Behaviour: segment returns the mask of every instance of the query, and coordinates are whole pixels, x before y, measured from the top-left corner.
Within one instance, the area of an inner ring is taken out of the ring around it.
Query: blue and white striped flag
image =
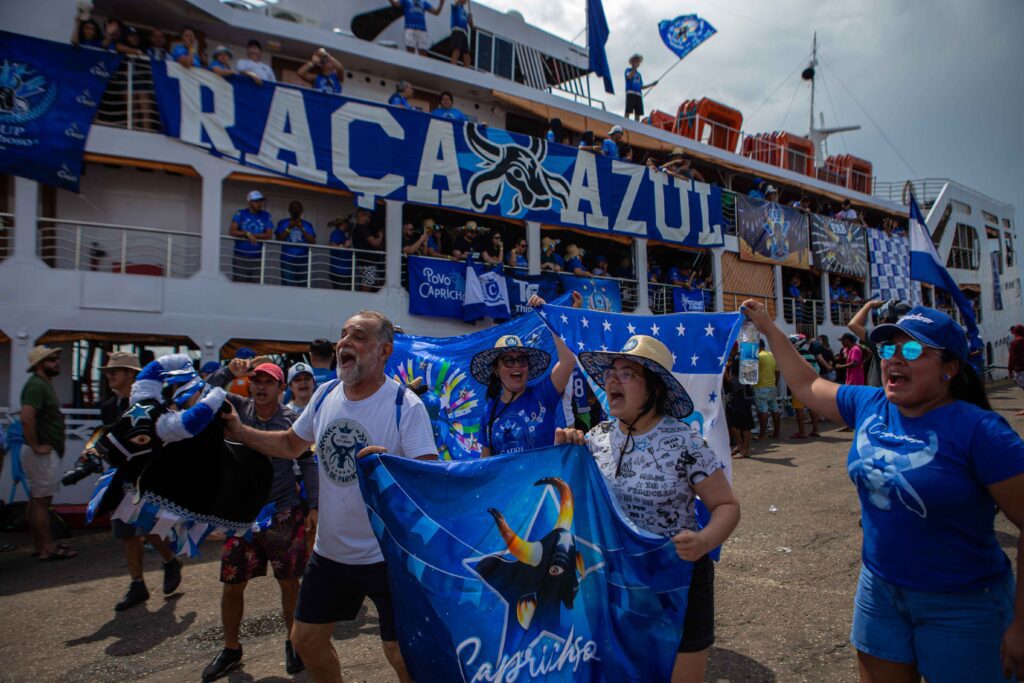
[[[496,322],[507,320],[511,317],[508,289],[502,265],[498,265],[488,271],[474,262],[471,256],[466,260],[465,283],[465,292],[463,302],[463,319],[467,322],[474,322],[485,317],[491,317]]]
[[[722,378],[725,366],[741,325],[742,315],[738,313],[687,313],[645,316],[632,314],[618,314],[546,305],[539,310],[541,317],[555,335],[560,336],[574,353],[585,351],[619,351],[632,335],[649,335],[664,343],[672,353],[674,361],[672,371],[689,394],[694,405],[694,412],[684,420],[700,431],[711,448],[720,456],[731,480],[731,462],[722,391]],[[607,404],[603,391],[592,382],[592,387],[607,411]]]

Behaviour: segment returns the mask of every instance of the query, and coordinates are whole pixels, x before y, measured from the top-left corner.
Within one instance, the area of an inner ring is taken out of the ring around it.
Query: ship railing
[[[715,298],[712,290],[703,288],[695,287],[688,290],[684,287],[665,283],[648,283],[649,306],[653,314],[659,314],[689,312],[685,308],[677,309],[675,305],[675,290],[695,292],[700,292],[703,298],[704,312],[715,312]]]
[[[862,303],[839,302],[831,302],[831,308],[832,320],[833,324],[840,326],[847,326],[862,306]]]
[[[8,213],[0,212],[0,262],[6,259],[11,253],[13,249],[13,238],[14,214]]]
[[[50,267],[59,269],[186,278],[196,273],[200,264],[200,235],[196,233],[148,227],[124,225],[50,217],[39,217],[40,224],[37,243],[37,255]]]
[[[723,228],[726,235],[737,235],[737,216],[736,193],[728,190],[722,190],[722,202]]]
[[[247,240],[222,235],[221,271],[235,282],[278,285],[308,288],[371,292],[379,291],[385,284],[385,252],[381,250],[363,250],[317,244],[296,244],[278,241],[257,241],[258,251],[246,252],[250,245]]]
[[[112,76],[98,106],[94,122],[101,125],[153,132],[161,131],[160,115],[157,107],[152,72],[149,56],[125,55],[120,66]]]
[[[62,407],[61,412],[64,418],[65,430],[65,440],[70,441],[87,441],[98,427],[102,426],[99,408],[70,408]],[[0,407],[0,424],[6,428],[18,415],[18,407]],[[69,450],[69,454],[77,457],[79,453],[74,453]]]
[[[783,297],[783,316],[785,321],[795,325],[798,331],[806,333],[805,327],[813,332],[817,326],[824,322],[824,302],[818,299]]]
[[[744,300],[751,299],[759,302],[767,308],[775,307],[775,299],[774,295],[769,296],[762,294],[745,292],[723,291],[723,311],[728,312],[738,311]]]

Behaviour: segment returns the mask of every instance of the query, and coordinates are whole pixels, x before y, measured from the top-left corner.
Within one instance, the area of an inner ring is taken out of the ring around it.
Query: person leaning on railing
[[[526,238],[519,238],[514,248],[510,250],[508,255],[506,265],[515,268],[528,268],[527,248],[528,244]]]
[[[257,84],[267,81],[273,82],[275,79],[275,75],[271,67],[262,61],[262,46],[259,40],[251,39],[247,43],[246,54],[245,58],[237,60],[236,65],[237,71],[246,75],[253,79]]]
[[[204,65],[198,40],[196,34],[195,29],[189,26],[184,26],[181,32],[181,42],[173,47],[171,51],[171,58],[182,66],[188,68],[202,68]]]
[[[329,235],[329,245],[340,249],[331,249],[329,270],[331,282],[334,289],[352,289],[353,254],[349,251],[343,251],[351,248],[352,244],[349,220],[343,216],[338,216],[327,224],[331,231]]]
[[[383,255],[370,252],[383,252],[385,248],[385,236],[380,226],[373,223],[371,212],[360,208],[356,214],[356,223],[352,232],[352,243],[357,252],[359,272],[359,291],[375,292],[381,287],[381,274],[383,270]]]

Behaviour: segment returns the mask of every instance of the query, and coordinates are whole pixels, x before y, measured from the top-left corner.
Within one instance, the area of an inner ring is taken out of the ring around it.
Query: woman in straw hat
[[[1000,510],[1020,529],[1024,524],[1024,443],[1004,418],[992,410],[979,377],[969,363],[969,348],[963,328],[943,312],[918,305],[894,322],[878,325],[869,333],[881,359],[882,387],[839,385],[820,377],[772,320],[763,304],[747,299],[741,308],[765,337],[794,396],[816,413],[855,428],[846,466],[859,494],[863,532],[862,566],[855,596],[850,640],[856,648],[861,681],[1004,681],[1024,678],[1024,583],[1015,582],[1011,565],[994,530],[995,511]],[[1024,535],[1017,539],[1018,572],[1024,556]]]
[[[578,429],[557,430],[555,442],[584,444],[589,448],[624,515],[633,525],[647,532],[671,537],[680,558],[694,563],[684,627],[672,678],[675,683],[703,682],[709,649],[714,641],[713,563],[706,553],[723,543],[736,527],[740,517],[739,504],[726,477],[723,464],[697,431],[683,421],[694,409],[690,397],[671,371],[672,354],[664,344],[650,336],[631,336],[620,352],[582,352],[578,359],[590,378],[606,391],[611,420],[600,423],[585,435]],[[697,494],[711,513],[710,521],[702,530],[698,527],[694,504]]]
[[[562,406],[562,395],[571,378],[576,359],[559,337],[554,336],[558,359],[548,377],[544,377],[551,362],[550,354],[542,349],[524,344],[520,338],[513,335],[507,335],[498,339],[493,348],[476,353],[471,362],[471,373],[476,380],[487,387],[486,395],[488,402],[481,425],[480,439],[483,457],[513,453],[551,445],[554,440],[555,429],[566,425],[566,416]],[[529,302],[530,306],[541,305],[544,301],[535,295]],[[574,302],[579,295],[574,293]]]

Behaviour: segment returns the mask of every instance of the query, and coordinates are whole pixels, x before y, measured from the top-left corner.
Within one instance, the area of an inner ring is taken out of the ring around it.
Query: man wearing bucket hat
[[[53,543],[50,531],[49,509],[50,504],[60,485],[59,463],[64,450],[64,420],[52,381],[60,373],[61,349],[39,345],[33,348],[28,354],[28,371],[31,375],[22,389],[20,416],[24,434],[24,442],[19,455],[30,492],[26,518],[31,530],[34,549],[40,561],[67,559],[77,556],[77,552]]]
[[[869,333],[881,359],[882,387],[839,385],[819,377],[792,346],[761,304],[748,299],[741,307],[764,335],[793,394],[818,414],[844,422],[856,431],[846,465],[859,494],[863,529],[862,567],[854,604],[851,636],[863,680],[942,680],[1003,681],[1024,675],[1024,585],[1015,584],[1010,563],[994,533],[994,517],[998,507],[1019,529],[1024,523],[1024,443],[1002,416],[991,410],[982,382],[968,361],[968,347],[964,330],[943,312],[918,305],[892,323],[880,324]],[[1024,535],[1017,540],[1017,557],[1024,557]]]
[[[629,118],[632,113],[638,122],[644,114],[643,97],[643,91],[651,88],[657,85],[657,81],[644,85],[642,77],[638,69],[643,60],[642,54],[636,53],[629,58],[629,67],[625,70],[626,93],[625,118]]]
[[[471,362],[471,373],[475,379],[487,388],[488,403],[482,420],[480,438],[482,457],[519,452],[550,445],[553,441],[556,428],[566,426],[566,416],[562,404],[562,395],[568,384],[575,366],[575,357],[559,337],[554,336],[558,358],[549,376],[544,376],[551,361],[550,354],[542,349],[524,344],[519,337],[507,335],[498,339],[493,348],[476,353]],[[531,306],[539,299],[535,297],[529,302]]]
[[[629,522],[643,531],[671,537],[680,558],[694,563],[683,632],[673,673],[672,681],[703,681],[710,647],[714,641],[714,566],[707,553],[724,542],[736,527],[740,517],[739,504],[726,477],[724,465],[697,431],[683,421],[694,409],[691,399],[672,371],[672,354],[662,342],[648,335],[632,336],[619,352],[581,352],[579,362],[591,379],[606,391],[611,419],[597,425],[585,435],[576,429],[557,430],[555,443],[586,444],[595,459],[611,493]],[[696,521],[695,500],[698,495],[712,516],[702,530]]]

